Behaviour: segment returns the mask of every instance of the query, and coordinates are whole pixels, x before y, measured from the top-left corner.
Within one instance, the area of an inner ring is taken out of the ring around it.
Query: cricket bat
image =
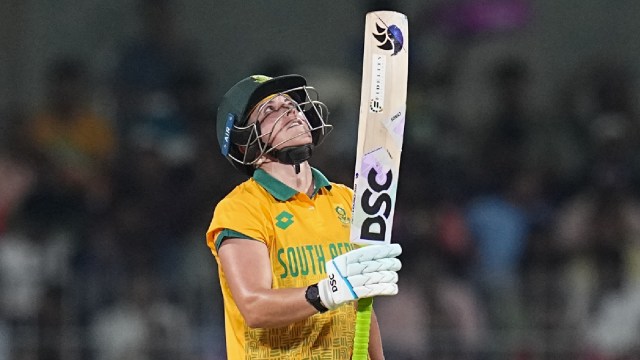
[[[358,130],[357,154],[355,166],[353,207],[350,235],[350,242],[363,245],[390,243],[392,229],[404,129],[406,104],[408,71],[408,20],[406,15],[392,11],[375,11],[367,14],[365,24],[363,66],[361,96]],[[372,298],[359,299],[352,360],[367,359],[372,305]]]

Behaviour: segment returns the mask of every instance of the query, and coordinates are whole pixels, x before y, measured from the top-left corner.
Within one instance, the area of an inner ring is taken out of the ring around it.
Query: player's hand
[[[334,309],[341,305],[358,299],[382,295],[395,295],[398,291],[397,283],[398,279],[397,272],[401,267],[401,261],[396,258],[402,251],[400,244],[389,244],[387,245],[372,245],[353,250],[337,257],[326,263],[327,278],[322,280],[318,284],[320,299],[324,306],[330,309]]]

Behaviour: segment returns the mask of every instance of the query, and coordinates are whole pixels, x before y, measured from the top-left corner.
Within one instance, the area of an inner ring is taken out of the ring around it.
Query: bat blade
[[[405,121],[408,69],[408,21],[406,15],[389,11],[367,13],[365,31],[365,41],[356,161],[354,180],[354,192],[351,234],[351,242],[361,244],[371,244],[390,243],[391,236]]]
[[[406,15],[391,11],[375,11],[367,14],[365,24],[362,82],[354,183],[353,207],[350,236],[350,242],[364,245],[390,243],[404,130],[407,90],[408,68],[408,20]],[[372,304],[373,298],[358,299],[358,306],[352,360],[367,360],[368,350]]]

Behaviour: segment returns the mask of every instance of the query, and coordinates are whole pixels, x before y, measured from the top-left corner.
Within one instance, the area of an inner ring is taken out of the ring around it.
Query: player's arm
[[[319,311],[307,301],[305,296],[306,288],[294,288],[272,289],[272,280],[271,264],[267,247],[262,242],[236,238],[230,238],[223,241],[218,251],[219,259],[233,297],[248,326],[261,328],[280,327],[305,319]],[[393,295],[397,293],[397,272],[402,266],[397,257],[402,251],[398,244],[365,247],[348,252],[333,259],[326,264],[327,277],[317,284],[321,301],[325,308],[332,309],[361,298],[383,295]]]
[[[272,280],[271,265],[268,250],[264,243],[246,239],[228,238],[222,242],[218,251],[220,261],[233,297],[248,326],[255,328],[268,328],[285,326],[309,317],[318,312],[305,298],[305,288],[272,289]]]

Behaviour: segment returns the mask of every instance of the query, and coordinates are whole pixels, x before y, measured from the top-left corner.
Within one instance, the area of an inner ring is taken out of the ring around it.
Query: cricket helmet
[[[217,111],[217,137],[222,154],[230,161],[233,166],[252,177],[257,161],[264,155],[269,155],[284,163],[296,165],[310,158],[313,147],[320,144],[333,127],[327,123],[328,111],[326,105],[318,100],[317,91],[312,87],[308,86],[305,78],[296,74],[276,77],[270,77],[262,75],[252,75],[236,83],[223,97]],[[304,114],[308,123],[312,138],[312,144],[300,146],[292,146],[275,149],[276,144],[267,144],[262,136],[259,124],[248,124],[249,117],[255,106],[267,97],[276,94],[286,94],[294,101],[298,110]]]

